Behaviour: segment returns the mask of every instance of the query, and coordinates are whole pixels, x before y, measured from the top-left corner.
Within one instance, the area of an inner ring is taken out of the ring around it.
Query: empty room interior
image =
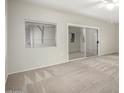
[[[119,0],[6,0],[6,46],[6,60],[5,67],[6,65],[5,76],[5,89],[6,93],[119,93]]]

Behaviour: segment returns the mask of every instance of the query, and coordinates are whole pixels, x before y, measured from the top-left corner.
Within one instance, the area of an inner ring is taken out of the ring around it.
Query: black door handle
[[[99,44],[99,41],[97,41],[97,44]]]

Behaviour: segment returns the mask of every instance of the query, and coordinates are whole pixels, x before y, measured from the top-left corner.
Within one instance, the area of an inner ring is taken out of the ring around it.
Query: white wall
[[[78,15],[72,13],[60,12],[59,11],[46,8],[44,8],[41,6],[32,5],[32,4],[23,3],[19,2],[22,0],[7,0],[9,1],[9,5],[8,10],[9,10],[8,15],[8,33],[9,37],[8,35],[9,44],[8,42],[9,52],[9,59],[8,57],[9,63],[9,73],[15,73],[13,72],[23,71],[29,69],[46,66],[56,64],[62,63],[68,61],[68,38],[67,23],[71,23],[75,24],[86,25],[90,26],[99,27],[99,38],[100,42],[99,49],[99,54],[101,55],[109,53],[117,52],[118,50],[118,41],[115,40],[115,37],[117,40],[118,36],[114,33],[118,33],[118,29],[117,29],[115,24],[111,24],[94,18]],[[25,48],[24,42],[25,32],[25,28],[24,19],[29,19],[41,21],[57,23],[57,47],[35,48]]]
[[[7,0],[5,0],[5,83],[7,81],[8,73],[8,32],[7,32],[8,30],[7,26],[8,28],[8,17],[7,19],[8,15],[7,17],[8,13],[8,11],[7,4],[8,6]]]

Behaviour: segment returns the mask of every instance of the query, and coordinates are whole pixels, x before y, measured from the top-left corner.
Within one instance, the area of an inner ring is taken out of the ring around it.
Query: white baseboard
[[[109,53],[105,53],[101,55],[110,55],[115,54],[119,54],[119,52],[113,52]]]
[[[18,71],[14,72],[8,73],[8,75],[19,73],[28,71],[38,69],[47,67],[57,65],[64,63],[67,63],[68,62],[77,60],[82,59],[89,58],[87,57],[82,57],[84,58],[79,58],[71,60],[64,61],[60,63],[53,64],[47,65],[36,67],[32,67],[28,69]],[[107,55],[118,53],[119,52],[111,52],[113,53],[108,53],[100,55],[98,55],[98,56]],[[96,56],[92,56],[92,57],[96,57]]]
[[[8,73],[8,76],[14,74],[24,72],[32,70],[34,70],[47,67],[57,65],[68,62],[69,61],[64,61],[64,62],[53,64],[41,66],[36,67],[32,67],[27,69],[14,72]]]

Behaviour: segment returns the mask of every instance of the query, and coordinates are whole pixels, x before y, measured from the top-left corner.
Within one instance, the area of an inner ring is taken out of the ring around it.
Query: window
[[[56,46],[56,39],[55,41],[56,33],[56,24],[42,23],[34,22],[26,21],[25,24],[25,47],[28,48],[38,48],[43,47]]]

